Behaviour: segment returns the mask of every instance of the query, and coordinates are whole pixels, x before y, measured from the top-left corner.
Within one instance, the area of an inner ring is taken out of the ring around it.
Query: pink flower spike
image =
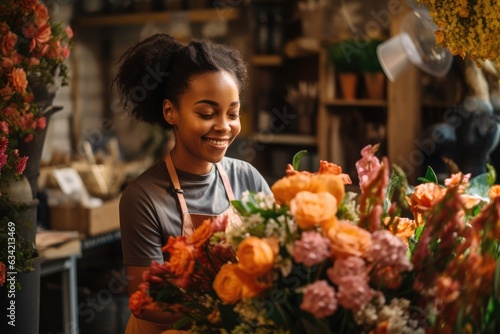
[[[362,158],[356,162],[355,166],[357,171],[360,183],[360,187],[362,188],[372,179],[374,175],[376,175],[380,167],[380,161],[375,155],[376,149],[371,145],[366,145],[361,151]]]

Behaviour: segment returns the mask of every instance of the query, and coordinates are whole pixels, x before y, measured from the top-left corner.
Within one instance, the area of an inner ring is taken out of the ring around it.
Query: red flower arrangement
[[[35,130],[45,128],[46,122],[41,106],[36,103],[33,91],[34,81],[38,85],[46,86],[55,85],[55,78],[59,77],[63,86],[68,84],[68,68],[64,61],[69,57],[73,34],[69,26],[65,28],[50,21],[48,9],[43,3],[37,0],[7,0],[0,3],[0,156],[0,180],[13,175],[16,179],[23,173],[28,157],[21,157],[16,147],[20,141],[29,142],[33,140]]]

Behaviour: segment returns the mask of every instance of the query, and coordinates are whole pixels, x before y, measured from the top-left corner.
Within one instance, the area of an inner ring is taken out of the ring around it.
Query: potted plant
[[[39,0],[3,0],[0,5],[0,218],[0,303],[5,313],[4,302],[12,303],[12,299],[6,300],[15,286],[16,314],[29,314],[37,318],[32,321],[16,321],[16,327],[7,327],[10,334],[14,328],[18,333],[38,333],[38,320],[39,276],[30,283],[23,283],[22,275],[30,276],[34,269],[36,219],[36,201],[33,190],[36,186],[40,154],[43,147],[44,132],[50,113],[54,110],[51,106],[58,84],[68,85],[68,68],[64,61],[69,57],[73,33],[69,27],[64,27],[51,21],[47,7]],[[21,310],[34,304],[36,309]],[[1,327],[8,323],[4,315]],[[26,303],[22,301],[23,293],[28,298]],[[30,172],[30,182],[26,176],[26,171]],[[33,324],[30,328],[24,327]]]
[[[377,46],[384,41],[380,39],[370,39],[359,55],[360,59],[360,64],[363,75],[366,91],[367,98],[379,100],[384,98],[385,76],[377,55]]]
[[[328,46],[327,50],[329,59],[334,66],[336,75],[339,80],[340,88],[340,92],[343,98],[352,100],[356,98],[358,79],[361,66],[360,49],[355,40],[347,40]]]

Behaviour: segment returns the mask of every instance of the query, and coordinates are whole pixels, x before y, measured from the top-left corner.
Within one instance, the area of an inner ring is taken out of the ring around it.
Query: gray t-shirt
[[[165,244],[169,236],[180,236],[182,229],[182,216],[177,197],[173,190],[164,160],[160,160],[129,184],[123,193],[120,202],[120,218],[123,261],[125,265],[149,266],[153,260],[162,263],[164,259],[161,249]],[[218,215],[228,209],[229,203],[221,177],[214,165],[210,173],[203,175],[195,175],[176,169],[186,202],[189,213],[212,215]],[[240,199],[243,192],[247,190],[251,191],[271,193],[269,186],[257,170],[247,162],[226,157],[221,162],[223,167],[227,174],[236,199]]]

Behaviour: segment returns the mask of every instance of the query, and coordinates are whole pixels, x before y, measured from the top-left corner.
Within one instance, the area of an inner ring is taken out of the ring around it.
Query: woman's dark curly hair
[[[130,107],[130,113],[137,119],[153,124],[158,124],[165,128],[170,128],[169,124],[164,120],[162,111],[163,101],[168,98],[177,108],[181,97],[189,87],[190,80],[194,77],[209,72],[226,71],[234,77],[241,93],[246,86],[247,76],[247,69],[238,51],[222,44],[217,44],[208,40],[193,40],[185,46],[167,34],[155,34],[127,50],[120,60],[118,72],[113,82],[117,87],[125,107]]]

